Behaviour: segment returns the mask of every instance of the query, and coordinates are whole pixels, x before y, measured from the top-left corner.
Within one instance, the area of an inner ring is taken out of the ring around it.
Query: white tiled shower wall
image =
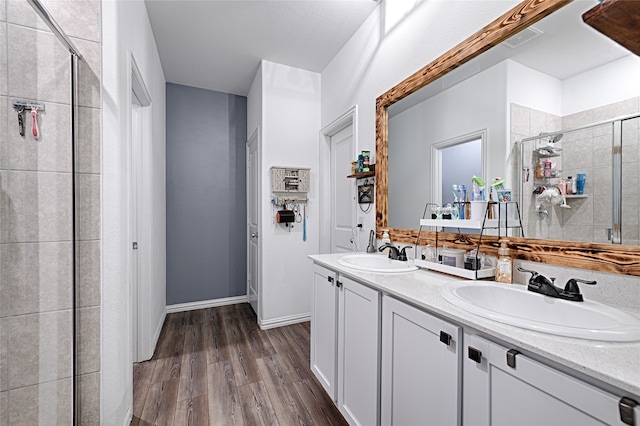
[[[0,122],[0,229],[0,425],[27,424],[70,424],[72,397],[71,365],[72,359],[72,207],[70,77],[70,56],[25,0],[2,0],[0,4]],[[77,151],[76,197],[77,243],[77,316],[79,405],[82,424],[99,424],[100,324],[100,0],[42,2],[84,56],[79,69],[80,89],[79,131],[80,141]],[[26,136],[18,135],[17,116],[10,104],[13,98],[38,99],[46,104],[39,121],[41,137],[37,142],[30,134],[31,116],[25,113]]]
[[[570,241],[608,243],[606,229],[612,227],[612,125],[604,125],[573,132],[565,132],[562,139],[557,145],[563,149],[561,157],[553,158],[565,179],[578,173],[587,173],[585,192],[589,197],[571,199],[567,202],[572,208],[548,207],[549,217],[539,220],[535,212],[536,200],[532,192],[541,182],[535,179],[536,156],[533,152],[538,141],[530,141],[522,144],[524,164],[530,168],[529,181],[523,185],[524,196],[521,208],[526,238],[560,239]],[[626,100],[562,117],[511,103],[511,140],[515,141],[545,132],[553,132],[582,126],[640,112],[640,97]],[[637,246],[640,242],[640,154],[639,118],[623,122],[622,162],[623,166],[622,243]],[[521,176],[521,170],[517,170],[517,156],[513,156],[514,176]]]

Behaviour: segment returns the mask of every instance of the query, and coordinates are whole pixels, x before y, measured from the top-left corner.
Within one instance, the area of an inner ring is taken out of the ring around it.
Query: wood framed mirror
[[[423,245],[435,243],[434,231],[422,231],[418,242],[418,229],[389,227],[388,166],[389,107],[509,38],[572,2],[565,0],[526,0],[521,3],[447,52],[377,98],[376,105],[376,226],[379,239],[383,229],[389,229],[391,241]],[[629,275],[640,276],[640,247],[592,243],[581,243],[553,240],[517,238],[509,237],[513,257],[519,259],[600,271]],[[470,241],[473,246],[477,241],[473,235],[467,235],[462,239],[458,234],[446,233],[439,233],[439,243],[462,248],[470,248],[469,244],[461,241]],[[482,237],[482,250],[493,255],[497,254],[498,239]]]

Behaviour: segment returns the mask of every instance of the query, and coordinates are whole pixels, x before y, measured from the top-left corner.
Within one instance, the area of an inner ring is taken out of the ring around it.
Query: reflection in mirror
[[[486,151],[483,162],[484,178],[487,182],[498,176],[507,178],[506,185],[517,197],[528,166],[531,188],[522,189],[522,209],[526,238],[565,239],[572,241],[607,242],[606,231],[613,226],[608,220],[613,209],[612,187],[613,165],[611,129],[594,128],[573,132],[563,132],[569,129],[640,112],[640,59],[582,22],[580,15],[597,4],[597,0],[580,0],[572,3],[396,103],[388,107],[388,227],[415,229],[426,202],[442,203],[433,189],[432,146],[486,128]],[[535,211],[536,201],[533,183],[535,168],[539,161],[533,157],[533,151],[548,141],[543,139],[532,141],[523,150],[526,161],[520,166],[516,141],[552,131],[565,134],[557,144],[563,147],[562,156],[552,161],[555,179],[547,182],[551,186],[580,172],[587,175],[585,190],[589,197],[571,199],[566,203],[572,208],[552,207],[544,227]],[[637,120],[625,124],[621,173],[627,177],[622,188],[624,201],[620,210],[631,210],[634,204],[636,214],[625,216],[629,231],[622,244],[633,244],[638,241],[640,155]],[[473,173],[469,172],[465,183],[470,186]]]
[[[482,176],[482,137],[477,137],[470,140],[455,144],[446,146],[437,150],[440,154],[439,168],[441,172],[441,196],[433,199],[442,205],[459,201],[469,201],[471,197],[471,185],[466,183],[470,174],[473,176]],[[461,196],[452,191],[453,185],[466,185],[465,189],[468,200],[463,200]]]
[[[525,235],[532,238],[560,239],[567,241],[608,243],[638,245],[638,227],[640,215],[637,208],[640,147],[638,136],[638,113],[633,113],[626,118],[595,122],[594,119],[615,115],[620,112],[637,110],[639,101],[635,98],[561,118],[563,131],[520,139],[518,146],[521,150],[518,170],[523,170],[520,201],[526,226]],[[512,131],[523,117],[530,116],[532,112],[521,106],[512,105]],[[566,123],[585,123],[567,129]],[[542,112],[534,110],[534,114],[541,116]],[[538,214],[542,209],[547,215]]]

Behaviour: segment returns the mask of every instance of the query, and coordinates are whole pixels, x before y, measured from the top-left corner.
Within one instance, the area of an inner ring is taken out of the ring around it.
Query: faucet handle
[[[521,267],[517,267],[517,269],[521,272],[531,273],[532,275],[532,277],[539,274],[536,271],[525,269]]]
[[[578,285],[577,283],[579,282],[583,284],[592,285],[596,285],[598,281],[592,281],[579,279],[575,278],[570,278],[567,282],[565,286],[564,291],[568,293],[580,294],[580,290]]]
[[[407,248],[411,248],[413,246],[408,245],[408,246],[403,247],[399,252],[398,260],[403,261],[407,261],[407,257],[406,250]]]

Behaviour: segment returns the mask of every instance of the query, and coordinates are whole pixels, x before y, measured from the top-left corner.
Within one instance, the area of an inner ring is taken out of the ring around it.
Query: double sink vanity
[[[397,262],[375,254],[327,254],[310,256],[314,263],[311,332],[311,369],[349,423],[355,425],[460,425],[521,424],[540,425],[640,424],[640,341],[640,312],[625,312],[593,301],[571,302],[527,291],[526,286],[501,284],[489,281],[466,281],[433,271],[419,270],[408,262]]]

